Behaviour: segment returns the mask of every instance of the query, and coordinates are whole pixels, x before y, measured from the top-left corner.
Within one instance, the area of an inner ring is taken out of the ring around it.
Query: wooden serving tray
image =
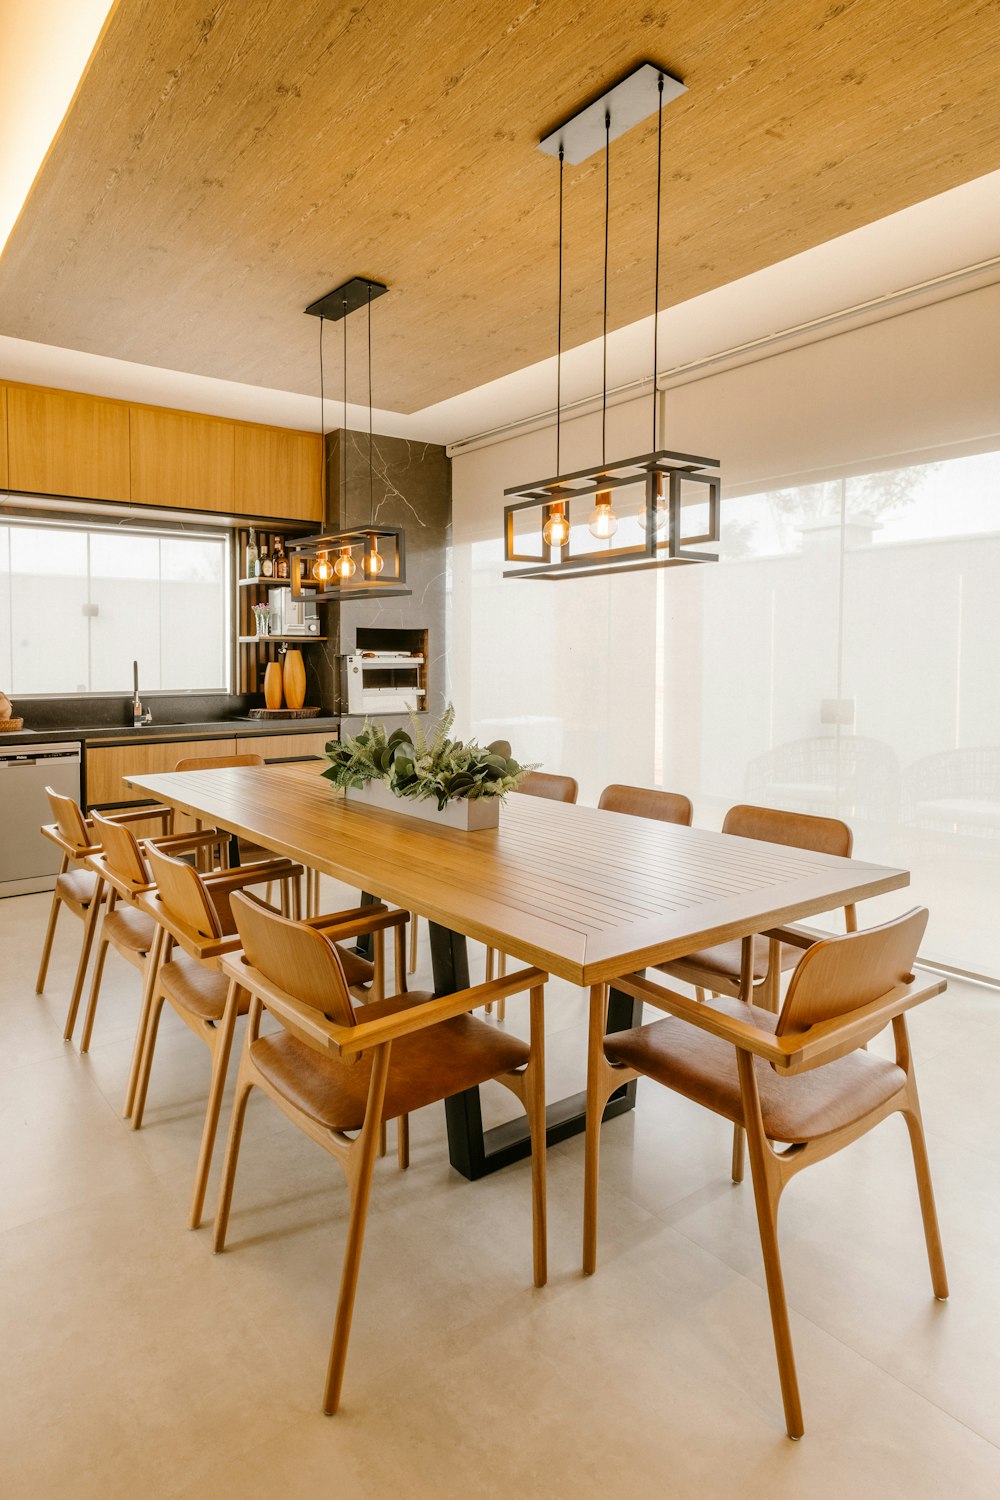
[[[303,707],[299,709],[278,709],[254,708],[249,710],[248,717],[255,720],[309,719],[320,715],[321,709],[317,707]]]

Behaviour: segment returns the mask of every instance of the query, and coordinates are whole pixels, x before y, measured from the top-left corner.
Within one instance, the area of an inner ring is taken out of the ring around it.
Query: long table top
[[[511,795],[503,805],[499,829],[466,832],[441,828],[345,800],[320,773],[324,761],[291,765],[222,768],[124,778],[147,795],[507,953],[578,985],[588,985],[908,885],[908,871],[528,796]]]

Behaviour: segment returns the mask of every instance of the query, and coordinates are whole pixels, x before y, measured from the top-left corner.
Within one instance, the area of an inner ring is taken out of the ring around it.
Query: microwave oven
[[[268,605],[270,612],[270,629],[272,634],[309,637],[319,635],[319,622],[315,591],[304,591],[301,598],[292,598],[291,588],[271,588],[268,592]]]

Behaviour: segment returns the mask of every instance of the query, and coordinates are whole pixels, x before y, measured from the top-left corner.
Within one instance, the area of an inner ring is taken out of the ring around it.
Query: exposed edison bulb
[[[312,566],[311,573],[314,580],[325,583],[333,577],[333,568],[326,550],[321,550]]]
[[[340,551],[333,568],[334,573],[340,580],[345,580],[353,576],[357,570],[357,565],[351,555],[350,547],[345,546]]]
[[[607,540],[614,536],[618,526],[618,518],[612,507],[610,491],[602,491],[597,493],[595,500],[595,508],[591,516],[589,528],[591,535],[600,540]]]
[[[556,502],[549,507],[547,518],[542,529],[543,538],[546,544],[551,547],[563,547],[569,539],[570,531],[569,520],[565,513],[564,503]]]
[[[365,556],[364,565],[364,572],[371,577],[377,576],[383,571],[384,559],[378,550],[376,541],[373,537],[370,544],[370,549]]]
[[[663,489],[663,476],[660,472],[655,475],[655,482],[653,506],[653,530],[657,536],[661,535],[667,527],[669,522],[669,506],[664,502]],[[645,505],[640,511],[637,518],[640,528],[645,531],[647,523],[647,515]]]

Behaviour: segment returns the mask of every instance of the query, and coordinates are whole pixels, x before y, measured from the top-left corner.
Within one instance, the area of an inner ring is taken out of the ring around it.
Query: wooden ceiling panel
[[[682,0],[656,11],[592,0],[492,0],[490,5],[383,0],[325,5],[309,0],[175,0],[168,6],[121,0],[0,262],[0,329],[6,334],[178,370],[306,393],[316,389],[316,322],[301,315],[306,304],[355,273],[390,283],[375,309],[375,405],[412,412],[553,353],[557,166],[534,148],[540,135],[618,74],[648,56],[685,80],[689,93],[666,109],[662,301],[682,301],[999,167],[995,0],[713,0]],[[655,121],[612,144],[610,326],[619,327],[651,312]],[[601,155],[567,171],[565,333],[570,346],[600,332],[604,165]],[[352,399],[364,399],[363,315],[351,318]]]

